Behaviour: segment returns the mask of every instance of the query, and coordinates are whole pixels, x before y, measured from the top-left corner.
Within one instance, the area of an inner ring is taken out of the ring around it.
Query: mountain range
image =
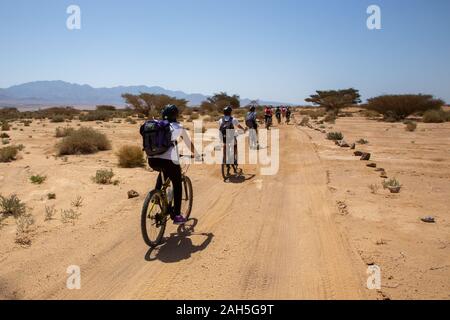
[[[125,106],[124,99],[120,96],[124,93],[138,94],[142,92],[157,94],[164,94],[181,99],[186,99],[191,107],[199,104],[209,96],[197,93],[189,94],[182,91],[173,91],[157,86],[120,86],[109,88],[95,88],[89,85],[83,85],[59,81],[35,81],[9,87],[10,88],[0,89],[0,107],[4,106],[27,107],[36,107],[48,105],[63,105],[91,107],[102,104],[108,104],[118,106]],[[286,103],[266,101],[258,101],[262,104],[281,105]],[[241,99],[241,105],[247,105],[252,100],[248,99]]]

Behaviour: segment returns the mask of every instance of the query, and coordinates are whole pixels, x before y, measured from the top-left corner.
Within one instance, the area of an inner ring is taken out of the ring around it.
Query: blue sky
[[[209,94],[222,90],[250,98],[302,103],[306,97],[317,89],[333,89],[351,87],[359,88],[364,99],[384,93],[430,93],[450,102],[450,1],[446,0],[261,0],[116,0],[112,1],[102,0],[0,0],[0,88],[35,80],[61,80],[100,87],[122,85],[158,85],[168,89]],[[366,26],[367,7],[372,4],[380,5],[382,12],[382,30],[368,30]],[[71,3],[81,7],[81,30],[70,31],[66,28],[67,8]]]

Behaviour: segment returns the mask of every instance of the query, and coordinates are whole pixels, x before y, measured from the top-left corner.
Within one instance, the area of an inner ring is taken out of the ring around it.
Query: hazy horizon
[[[430,1],[420,0],[379,1],[351,0],[343,2],[317,1],[258,1],[254,0],[221,2],[201,0],[190,3],[183,1],[85,1],[17,1],[5,0],[0,3],[0,33],[3,39],[0,57],[1,88],[33,81],[48,80],[60,80],[100,88],[104,87],[145,85],[208,95],[221,91],[247,98],[292,103],[304,103],[304,99],[317,90],[336,89],[352,87],[359,89],[364,100],[382,94],[418,93],[431,94],[450,102],[450,86],[450,41],[448,37],[450,2],[443,0]],[[366,25],[368,5],[377,4],[381,9],[382,30],[369,30]],[[81,10],[81,30],[70,30],[66,28],[67,6],[77,4]]]

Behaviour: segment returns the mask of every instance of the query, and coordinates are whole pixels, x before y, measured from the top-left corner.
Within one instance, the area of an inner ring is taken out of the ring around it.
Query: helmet
[[[163,109],[162,114],[162,116],[163,120],[167,120],[170,122],[175,122],[178,116],[179,112],[179,111],[176,105],[168,105]]]
[[[232,107],[230,106],[226,106],[228,107],[225,107],[223,111],[224,113],[224,115],[231,115],[232,111]]]

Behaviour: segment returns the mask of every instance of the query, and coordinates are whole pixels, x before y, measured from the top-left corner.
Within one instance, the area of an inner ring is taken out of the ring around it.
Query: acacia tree
[[[162,94],[139,93],[139,95],[135,95],[127,93],[122,95],[122,96],[127,104],[132,107],[135,111],[148,117],[153,115],[155,116],[161,113],[162,109],[169,104],[173,104],[179,108],[180,114],[187,106],[188,101],[184,99],[179,99]]]
[[[226,106],[230,106],[234,109],[238,109],[240,106],[240,98],[238,95],[234,95],[230,96],[225,92],[215,93],[212,97],[208,97],[207,100],[203,101],[201,105],[201,108],[206,111],[220,111],[226,107]]]
[[[342,108],[357,104],[361,102],[359,91],[353,88],[338,90],[318,91],[305,100],[305,101],[321,107],[324,107],[327,112],[331,111],[337,114],[341,108]]]

